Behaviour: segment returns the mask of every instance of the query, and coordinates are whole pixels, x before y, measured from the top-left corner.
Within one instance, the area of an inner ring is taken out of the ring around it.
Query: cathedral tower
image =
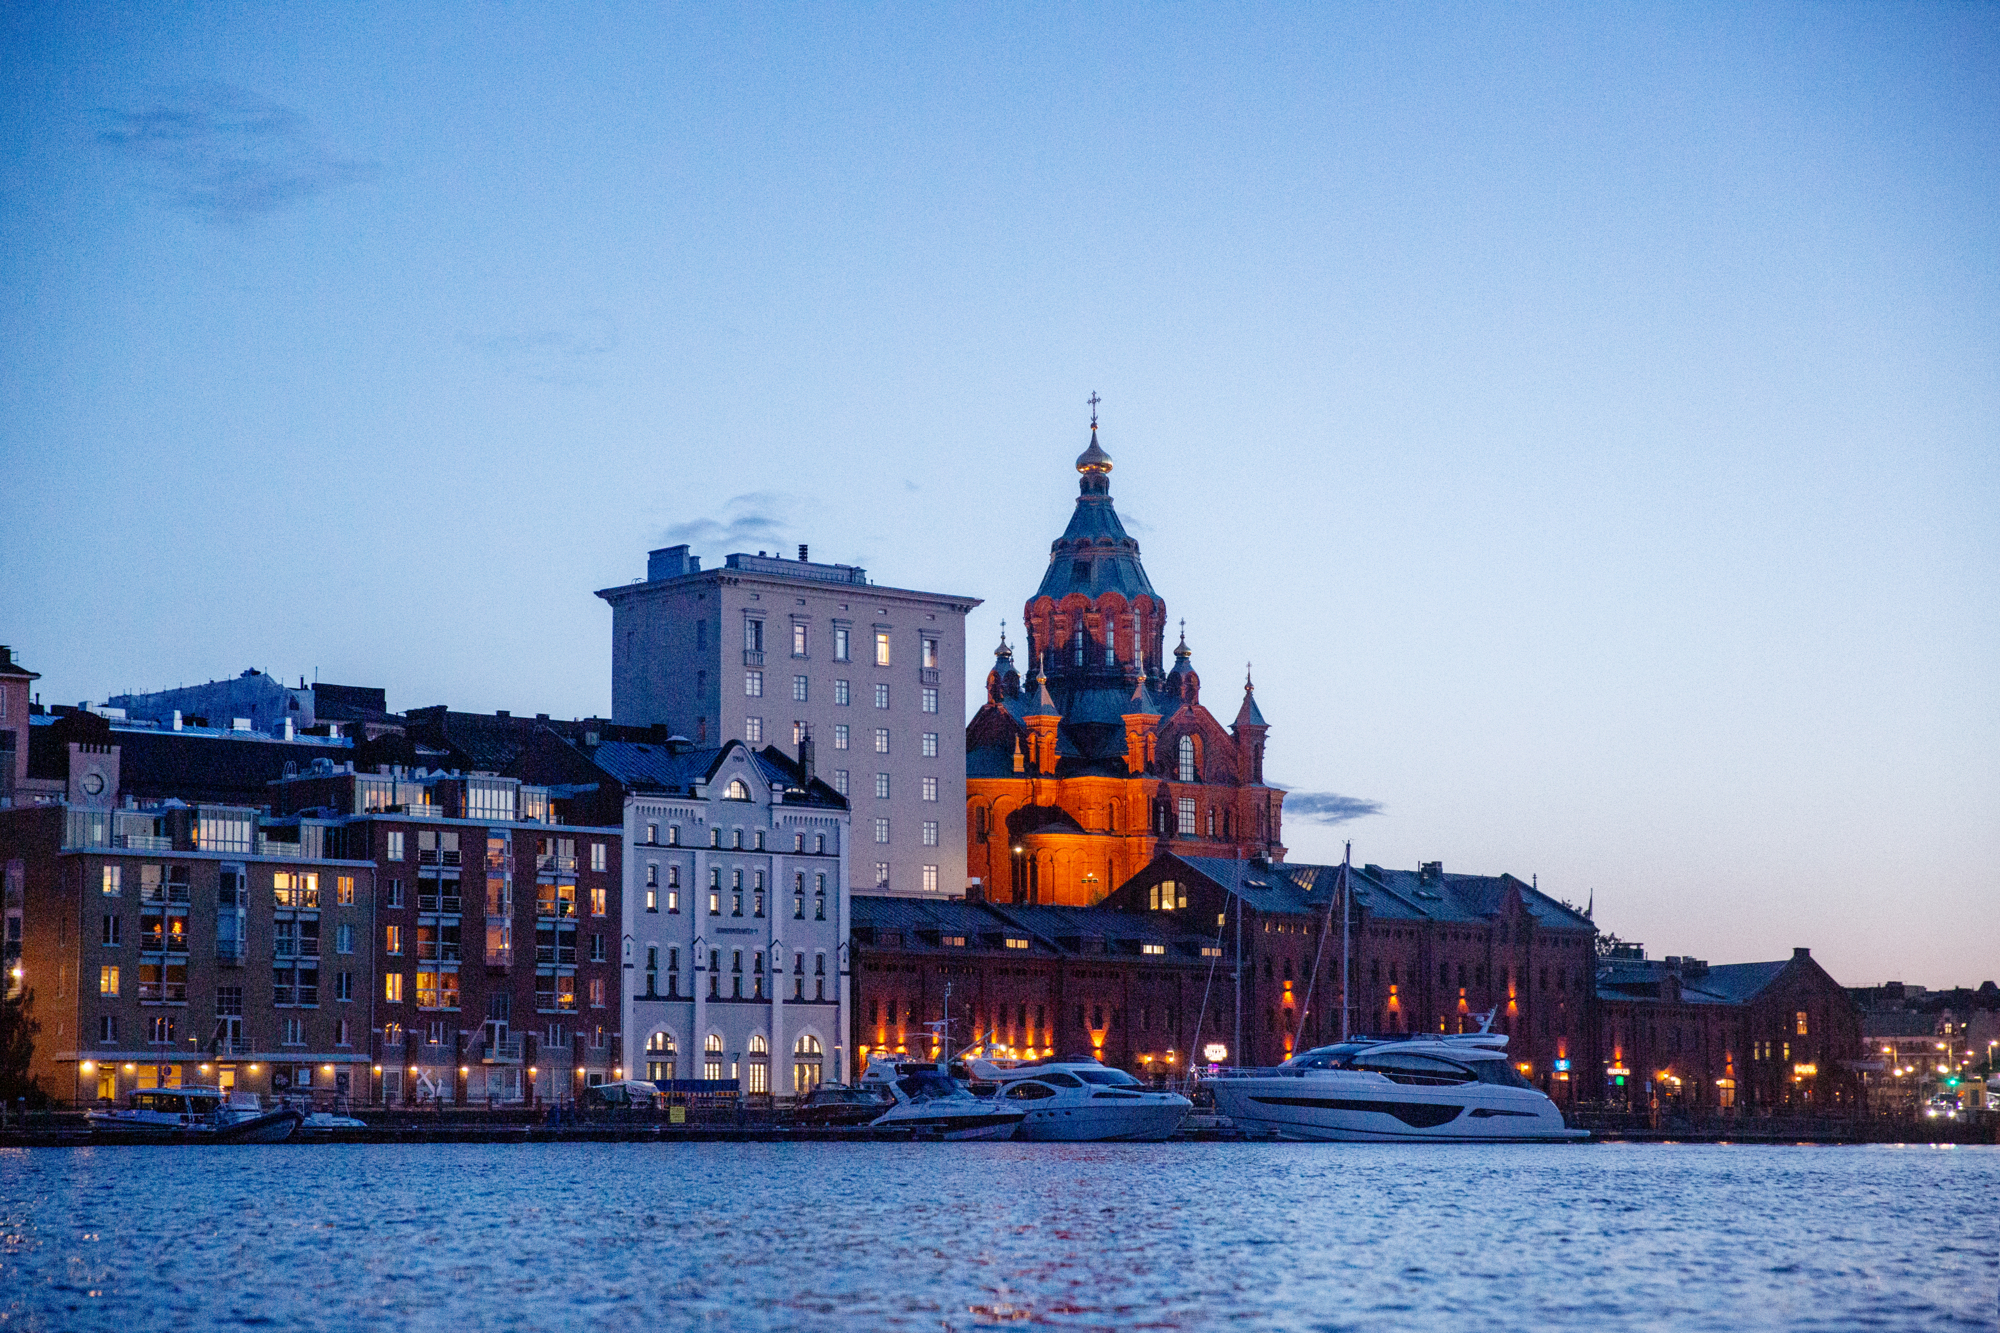
[[[988,700],[968,725],[968,870],[993,900],[1084,905],[1095,904],[1163,850],[1189,856],[1281,858],[1281,792],[1262,780],[1266,726],[1248,682],[1234,726],[1228,730],[1205,708],[1183,628],[1170,670],[1164,659],[1167,606],[1143,571],[1138,544],[1119,522],[1110,493],[1111,458],[1101,445],[1094,411],[1089,444],[1076,461],[1080,492],[1068,527],[1053,544],[1043,581],[1024,606],[1024,661],[1003,635],[987,683]]]

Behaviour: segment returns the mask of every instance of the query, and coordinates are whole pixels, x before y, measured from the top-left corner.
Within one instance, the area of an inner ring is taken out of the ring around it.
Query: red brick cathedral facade
[[[988,700],[968,726],[968,872],[995,902],[1094,905],[1164,851],[1196,856],[1281,859],[1281,790],[1264,783],[1266,727],[1247,677],[1241,707],[1227,729],[1206,709],[1183,632],[1170,670],[1165,663],[1166,603],[1153,589],[1108,494],[1112,461],[1098,444],[1094,421],[1089,446],[1076,462],[1081,489],[1072,520],[1052,548],[1047,574],[1025,608],[1027,680],[1003,636],[988,683]]]

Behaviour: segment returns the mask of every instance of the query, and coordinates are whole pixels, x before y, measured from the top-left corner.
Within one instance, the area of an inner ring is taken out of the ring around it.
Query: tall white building
[[[812,774],[811,747],[795,763],[772,748],[758,753],[739,741],[702,748],[677,740],[670,743],[603,742],[590,751],[590,760],[624,787],[625,878],[623,1023],[625,1067],[633,1077],[656,1079],[736,1079],[745,1093],[793,1095],[849,1076],[849,965],[848,813],[845,801]]]
[[[613,607],[613,718],[623,725],[664,727],[704,748],[734,740],[795,750],[808,735],[816,742],[820,776],[851,802],[856,840],[851,855],[860,891],[936,898],[962,896],[966,889],[964,625],[976,598],[875,586],[858,567],[795,560],[731,553],[722,568],[704,571],[685,545],[650,552],[646,579],[597,593]]]

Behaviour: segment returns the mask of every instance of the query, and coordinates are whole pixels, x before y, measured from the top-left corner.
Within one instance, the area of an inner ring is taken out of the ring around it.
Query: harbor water
[[[2000,1313],[2000,1149],[1915,1147],[863,1144],[687,1143],[681,1144],[49,1148],[0,1151],[0,1330],[310,1329],[497,1330],[1114,1328],[1344,1330],[1437,1329],[1715,1330],[1994,1329]]]

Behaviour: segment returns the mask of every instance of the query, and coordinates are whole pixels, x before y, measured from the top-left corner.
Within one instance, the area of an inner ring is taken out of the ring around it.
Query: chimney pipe
[[[815,757],[815,749],[809,727],[802,730],[799,746],[798,760],[801,772],[801,787],[809,787],[814,779]]]
[[[804,543],[798,544],[798,558],[801,563],[808,563],[808,545]]]

